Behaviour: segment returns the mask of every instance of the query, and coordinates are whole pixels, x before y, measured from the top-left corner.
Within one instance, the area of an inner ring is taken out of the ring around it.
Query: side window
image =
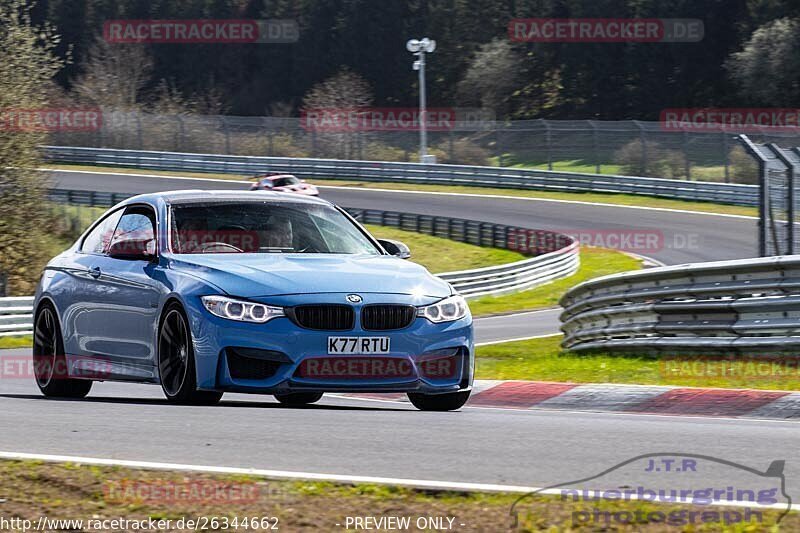
[[[155,218],[153,212],[146,207],[134,206],[126,209],[119,222],[113,235],[109,249],[114,250],[121,255],[130,254],[137,255],[149,250],[152,255],[155,251]]]
[[[111,241],[115,229],[124,210],[120,209],[108,216],[89,233],[85,238],[81,247],[82,252],[87,253],[102,254],[106,252]]]

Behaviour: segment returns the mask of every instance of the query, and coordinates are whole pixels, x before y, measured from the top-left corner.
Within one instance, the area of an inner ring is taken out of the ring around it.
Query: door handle
[[[101,269],[98,267],[93,267],[89,269],[89,273],[92,277],[96,279],[100,277],[101,275]]]

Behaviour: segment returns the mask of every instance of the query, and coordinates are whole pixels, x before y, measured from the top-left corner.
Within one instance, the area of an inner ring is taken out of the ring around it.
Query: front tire
[[[461,408],[467,401],[470,395],[470,391],[460,391],[455,393],[437,394],[408,393],[408,397],[411,403],[418,409],[424,411],[452,411]]]
[[[213,405],[218,403],[223,396],[222,392],[197,390],[196,370],[193,346],[186,316],[180,304],[174,303],[168,306],[162,318],[159,332],[158,355],[158,367],[161,386],[168,401],[178,404],[193,405]]]
[[[75,398],[83,398],[89,393],[93,381],[69,378],[62,337],[55,310],[49,303],[45,303],[39,309],[36,315],[34,330],[33,356],[34,374],[37,385],[45,397]]]
[[[299,393],[277,394],[273,396],[282,404],[290,406],[300,406],[312,404],[318,401],[323,397],[323,393],[313,393],[310,392],[306,393]]]

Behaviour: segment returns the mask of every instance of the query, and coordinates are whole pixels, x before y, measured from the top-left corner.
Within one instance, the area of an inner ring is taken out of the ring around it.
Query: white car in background
[[[264,174],[253,177],[258,181],[251,186],[251,190],[264,190],[280,192],[288,192],[310,196],[319,196],[319,191],[315,186],[306,182],[290,174],[276,173],[278,174]]]

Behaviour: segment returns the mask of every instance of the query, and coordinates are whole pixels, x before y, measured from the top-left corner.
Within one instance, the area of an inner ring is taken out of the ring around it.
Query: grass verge
[[[32,345],[32,335],[22,335],[20,336],[8,336],[0,337],[0,349],[4,349],[21,348],[28,347]]]
[[[355,187],[367,189],[381,189],[443,192],[489,196],[509,196],[523,198],[532,198],[556,200],[589,202],[616,205],[675,209],[698,212],[752,216],[757,216],[757,208],[702,202],[694,202],[637,195],[602,193],[582,193],[524,190],[482,187],[398,183],[380,182],[376,183],[353,180],[335,180],[313,179],[313,183],[323,186]],[[252,176],[211,173],[156,171],[144,169],[133,169],[85,165],[65,165],[48,165],[48,168],[66,170],[105,171],[124,173],[142,173],[167,176],[181,176],[236,180],[247,180]]]
[[[773,390],[800,390],[800,382],[797,378],[800,359],[796,358],[771,361],[757,360],[741,356],[735,358],[707,357],[688,359],[668,355],[649,355],[569,352],[560,348],[561,336],[542,338],[483,346],[476,349],[476,379],[529,380],[580,383],[606,383]]]
[[[484,297],[470,301],[470,308],[474,316],[480,316],[520,311],[541,309],[557,306],[560,298],[567,290],[584,281],[597,277],[615,273],[641,269],[641,260],[614,250],[586,247],[581,247],[581,264],[577,273],[570,277],[557,280],[530,290],[508,295],[493,297]]]
[[[112,520],[171,520],[156,527],[160,530],[190,530],[195,528],[177,526],[180,520],[208,520],[206,529],[229,530],[262,530],[270,527],[241,527],[244,518],[271,526],[282,531],[355,531],[354,517],[406,517],[412,525],[404,531],[512,531],[511,508],[521,495],[515,494],[418,490],[385,485],[365,484],[347,485],[324,482],[268,480],[253,476],[214,475],[66,464],[54,464],[35,461],[0,461],[0,516],[31,521],[34,527],[42,516],[51,520],[83,520],[82,524],[50,528],[65,530],[99,530],[101,522]],[[641,511],[646,518],[653,513],[698,511],[697,520],[702,512],[717,512],[716,523],[709,520],[698,530],[731,531],[773,531],[772,525],[780,514],[776,511],[765,511],[761,523],[727,526],[720,523],[727,508],[612,501],[573,501],[556,496],[526,496],[516,508],[520,522],[518,531],[552,531],[597,530],[599,523],[576,524],[576,513]],[[614,531],[674,532],[676,527],[645,518],[630,525],[613,526]],[[788,531],[800,528],[800,515],[792,513],[781,524]],[[452,527],[437,527],[417,521],[434,516]],[[129,522],[126,527],[115,527],[115,531],[138,531]],[[388,530],[374,525],[371,529]]]
[[[430,272],[437,273],[478,268],[515,262],[528,258],[525,255],[504,249],[482,247],[418,233],[388,227],[373,225],[366,225],[367,229],[377,238],[395,239],[403,242],[410,247],[412,255],[411,260],[426,267]]]

